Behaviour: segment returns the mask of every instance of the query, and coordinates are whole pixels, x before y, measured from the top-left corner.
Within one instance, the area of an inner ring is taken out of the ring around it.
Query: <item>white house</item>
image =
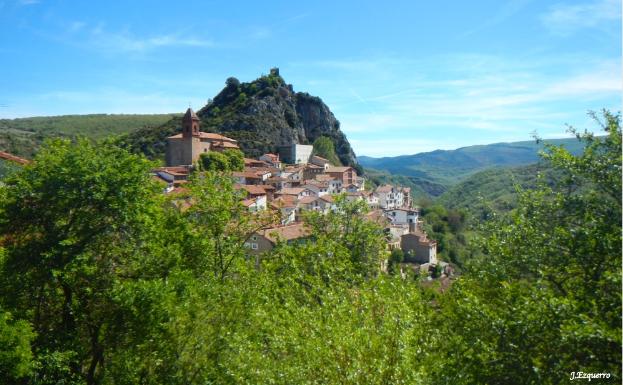
[[[386,210],[401,207],[404,205],[404,196],[402,190],[391,185],[384,185],[378,187],[375,191],[375,195],[377,195],[379,199],[379,207],[380,207]]]
[[[419,211],[416,209],[399,208],[390,209],[385,211],[385,215],[391,220],[392,224],[413,224],[415,225],[418,221],[419,215]]]
[[[328,190],[329,194],[337,194],[342,192],[342,189],[343,183],[341,180],[337,179],[332,179],[328,181]]]
[[[313,155],[310,160],[309,162],[313,164],[324,168],[325,172],[331,165],[328,159],[326,159],[316,155]]]
[[[314,196],[318,197],[329,194],[328,193],[328,187],[326,184],[318,183],[309,183],[302,185],[299,187],[308,189],[312,191]]]
[[[255,195],[255,196],[248,198],[243,201],[243,205],[249,209],[249,211],[259,211],[266,210],[267,206],[267,196],[265,195]]]

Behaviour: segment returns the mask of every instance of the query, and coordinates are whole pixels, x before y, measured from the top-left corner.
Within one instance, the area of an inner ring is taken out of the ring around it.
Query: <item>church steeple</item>
[[[200,120],[193,110],[190,108],[188,108],[183,118],[182,123],[182,133],[183,137],[199,136],[199,130]]]

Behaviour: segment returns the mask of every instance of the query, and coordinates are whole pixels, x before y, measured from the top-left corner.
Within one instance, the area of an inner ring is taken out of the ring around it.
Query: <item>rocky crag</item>
[[[357,166],[356,157],[345,135],[340,129],[340,124],[328,107],[320,98],[301,92],[294,92],[292,85],[286,83],[279,73],[279,69],[273,68],[269,74],[247,83],[232,77],[228,78],[224,89],[196,113],[202,121],[201,130],[219,133],[238,140],[241,148],[247,157],[257,157],[265,153],[278,151],[279,146],[294,144],[313,144],[314,140],[322,136],[330,138],[333,142],[340,161],[345,165]],[[156,129],[145,129],[130,134],[122,139],[126,145],[151,157],[161,157],[165,149],[166,137],[181,131],[181,118],[175,118]]]

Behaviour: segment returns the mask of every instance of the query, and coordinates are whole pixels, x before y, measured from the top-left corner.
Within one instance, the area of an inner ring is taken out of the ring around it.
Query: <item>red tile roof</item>
[[[352,171],[352,167],[347,166],[343,167],[337,167],[331,166],[333,167],[329,167],[326,171],[328,173],[342,173],[348,171],[350,168]]]
[[[296,197],[292,196],[284,195],[285,196],[281,196],[276,199],[271,203],[272,207],[277,208],[294,208],[297,206],[297,202]]]
[[[256,196],[259,195],[266,195],[266,191],[264,187],[265,186],[253,185],[241,185],[237,184],[233,186],[237,189],[241,189],[246,190],[248,194]]]
[[[263,156],[271,158],[272,161],[277,161],[279,160],[279,156],[275,154],[269,153],[262,155]]]
[[[389,185],[382,185],[384,186],[380,186],[374,191],[379,192],[391,192],[393,188],[393,186]]]
[[[265,229],[258,232],[259,234],[263,236],[267,239],[274,244],[279,240],[287,241],[304,237],[309,236],[310,232],[308,228],[302,223],[296,223],[283,226]]]
[[[283,188],[277,192],[277,194],[290,195],[297,195],[305,191],[305,188]]]
[[[29,164],[31,161],[14,155],[7,152],[0,151],[0,159],[2,159],[10,161],[21,164]]]
[[[299,202],[302,204],[309,204],[320,198],[313,196],[307,196],[299,199]]]

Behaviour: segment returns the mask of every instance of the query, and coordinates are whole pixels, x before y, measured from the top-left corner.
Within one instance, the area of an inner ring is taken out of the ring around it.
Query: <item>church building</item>
[[[239,149],[236,140],[214,133],[209,133],[200,131],[200,120],[192,109],[188,108],[182,120],[182,133],[171,136],[167,138],[166,154],[166,163],[167,167],[182,166],[187,166],[192,165],[198,160],[201,153],[206,153],[210,151],[223,151],[227,149]]]

